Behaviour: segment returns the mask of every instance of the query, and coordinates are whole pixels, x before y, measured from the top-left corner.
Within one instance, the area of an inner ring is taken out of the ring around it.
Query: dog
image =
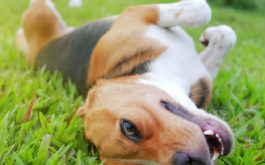
[[[77,29],[67,27],[54,7],[50,6],[50,0],[35,0],[24,14],[22,21],[23,32],[17,43],[25,44],[28,63],[40,67],[45,65],[48,70],[52,71],[59,70],[65,78],[70,78],[77,86],[81,93],[88,92],[86,100],[83,106],[79,108],[78,115],[84,119],[84,128],[86,139],[96,146],[100,154],[100,159],[108,165],[184,165],[188,164],[195,165],[212,165],[216,158],[227,155],[233,150],[233,134],[227,123],[215,116],[204,111],[211,101],[212,83],[217,75],[220,66],[224,58],[232,49],[236,42],[236,35],[230,26],[223,25],[207,28],[200,37],[200,41],[206,46],[205,50],[198,54],[195,50],[194,41],[180,26],[197,27],[207,24],[211,18],[211,9],[205,0],[182,0],[176,3],[145,5],[130,7],[123,11],[119,16],[93,21]]]

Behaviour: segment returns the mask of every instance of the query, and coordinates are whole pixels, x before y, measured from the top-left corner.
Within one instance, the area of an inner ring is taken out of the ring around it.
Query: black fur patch
[[[119,72],[120,69],[129,62],[134,59],[140,58],[140,56],[148,52],[148,51],[152,51],[152,48],[147,48],[141,51],[137,52],[136,52],[131,56],[128,58],[126,58],[124,59],[114,66],[112,70],[106,75],[102,76],[102,78],[114,78],[119,77],[132,75],[137,74],[143,74],[147,72],[148,70],[148,65],[150,61],[144,61],[144,62],[139,64],[135,66],[128,72],[122,72],[124,73]]]
[[[100,37],[108,31],[113,24],[113,20],[97,20],[99,21],[94,21],[87,24],[79,28],[68,34],[63,37],[49,43],[45,48],[41,50],[37,57],[36,62],[36,67],[46,66],[47,70],[52,71],[50,72],[58,71],[62,73],[65,81],[66,79],[66,82],[69,77],[73,83],[76,84],[78,91],[84,96],[86,96],[88,90],[86,86],[86,82],[88,70],[88,65],[89,65],[92,52]]]

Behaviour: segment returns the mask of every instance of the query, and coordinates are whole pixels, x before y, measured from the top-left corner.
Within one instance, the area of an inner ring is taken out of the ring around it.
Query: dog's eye
[[[125,119],[121,119],[120,121],[120,125],[121,131],[124,136],[130,140],[131,140],[136,143],[139,143],[141,141],[142,137],[137,128],[133,123]]]

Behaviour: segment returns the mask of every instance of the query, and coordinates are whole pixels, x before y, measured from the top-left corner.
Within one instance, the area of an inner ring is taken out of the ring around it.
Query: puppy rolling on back
[[[154,165],[158,164],[167,165],[212,165],[216,158],[229,154],[233,147],[233,138],[230,128],[225,122],[201,109],[206,109],[211,99],[212,83],[218,72],[219,67],[227,53],[232,49],[236,41],[236,36],[231,28],[224,25],[208,28],[202,35],[200,39],[206,45],[206,49],[198,55],[195,50],[193,40],[180,26],[198,27],[208,23],[211,17],[211,11],[205,0],[183,0],[178,3],[139,6],[127,8],[120,16],[92,22],[70,32],[56,10],[48,5],[50,0],[35,0],[24,15],[22,24],[27,44],[27,52],[28,62],[40,66],[46,65],[48,69],[52,71],[57,70],[61,71],[65,77],[70,77],[81,93],[86,93],[90,89],[85,103],[79,110],[79,116],[84,118],[85,135],[88,140],[95,144],[99,151],[100,157],[108,165]],[[36,14],[34,5],[46,5],[40,14]],[[53,18],[48,21],[44,19],[37,19],[41,16]],[[35,25],[35,21],[40,23]]]

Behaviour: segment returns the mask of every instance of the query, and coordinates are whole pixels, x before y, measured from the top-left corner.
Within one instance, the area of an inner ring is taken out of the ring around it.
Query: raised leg
[[[23,33],[18,33],[17,37],[19,38],[24,37],[28,46],[27,49],[27,62],[30,64],[34,62],[39,51],[50,42],[55,39],[62,36],[71,31],[72,28],[67,27],[58,11],[56,10],[55,6],[51,0],[31,0],[30,2],[30,6],[24,14],[22,20],[22,25]]]
[[[206,1],[207,0],[182,0],[178,3],[168,4],[164,4],[158,5],[160,19],[159,17],[158,25],[165,27],[181,26],[196,27],[201,26],[208,23],[210,21],[211,17],[211,10]]]
[[[211,17],[211,11],[206,1],[204,0],[182,0],[181,2],[175,3],[151,5],[146,5],[131,7],[127,9],[120,15],[111,28],[98,42],[92,54],[87,81],[88,86],[100,77],[109,77],[111,78],[123,75],[130,71],[135,67],[147,61],[151,61],[161,54],[166,48],[156,41],[145,36],[145,33],[148,27],[155,24],[163,28],[178,26],[189,26],[193,27],[202,25],[208,23]]]
[[[202,61],[211,75],[212,79],[216,79],[215,78],[218,72],[220,66],[225,56],[231,51],[235,44],[237,38],[235,33],[231,27],[224,25],[219,25],[221,26],[214,27],[210,27],[201,35],[200,40],[205,46],[207,46],[205,50],[199,54]]]

